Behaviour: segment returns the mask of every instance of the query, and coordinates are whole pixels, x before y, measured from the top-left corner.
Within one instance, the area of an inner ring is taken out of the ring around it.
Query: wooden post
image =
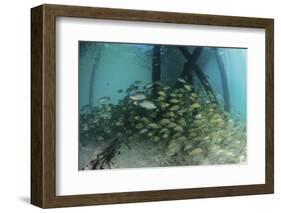
[[[192,54],[192,60],[190,60],[184,64],[184,69],[180,76],[182,78],[186,80],[188,84],[193,85],[192,71],[194,68],[194,64],[195,66],[196,62],[200,56],[202,52],[203,48],[199,47],[198,47],[196,48],[195,48]]]
[[[186,48],[182,46],[178,46],[179,51],[180,51],[189,62],[190,63],[192,63],[192,67],[195,73],[202,84],[206,92],[212,96],[210,97],[209,95],[209,97],[213,102],[217,103],[217,101],[216,97],[208,80],[205,75],[201,69],[196,63],[196,62],[193,57]],[[200,48],[201,48],[201,51],[200,49],[197,50],[199,54],[202,50],[202,47],[197,47]],[[200,53],[198,56],[199,57]]]
[[[219,72],[222,84],[223,91],[224,103],[224,108],[226,112],[230,112],[230,103],[229,90],[227,78],[225,68],[222,60],[218,52],[218,51],[217,47],[215,50],[215,54],[219,69]]]
[[[160,45],[156,45],[153,47],[152,62],[152,80],[153,82],[158,81],[162,80],[161,79],[161,59],[160,50],[161,46]]]

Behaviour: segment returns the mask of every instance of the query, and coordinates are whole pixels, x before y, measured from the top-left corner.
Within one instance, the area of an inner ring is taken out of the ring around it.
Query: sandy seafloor
[[[191,147],[183,154],[178,154],[175,150],[170,153],[168,149],[165,153],[161,152],[161,147],[151,142],[143,141],[130,144],[130,148],[124,144],[116,151],[116,154],[112,160],[111,169],[118,168],[136,168],[149,167],[172,166],[201,165],[228,164],[244,164],[247,162],[246,149],[246,144],[245,140],[236,140],[229,144],[214,144],[214,143],[199,145],[195,147]],[[85,145],[79,147],[79,169],[89,169],[89,165],[90,161],[96,159],[96,156],[109,144],[104,142],[102,143],[89,142]]]

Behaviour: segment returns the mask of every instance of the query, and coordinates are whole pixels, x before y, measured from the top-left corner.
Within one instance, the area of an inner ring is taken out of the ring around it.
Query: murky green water
[[[166,166],[203,165],[220,164],[235,164],[246,163],[246,135],[247,53],[247,49],[239,48],[224,48],[139,44],[106,43],[86,42],[81,41],[79,45],[79,106],[80,110],[79,133],[79,169],[88,169],[132,168]]]

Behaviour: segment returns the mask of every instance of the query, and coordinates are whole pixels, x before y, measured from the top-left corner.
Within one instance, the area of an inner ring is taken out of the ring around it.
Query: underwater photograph
[[[146,44],[79,41],[79,163],[79,170],[90,170],[132,168],[185,166],[247,164],[247,48],[227,47],[191,46],[160,44]]]

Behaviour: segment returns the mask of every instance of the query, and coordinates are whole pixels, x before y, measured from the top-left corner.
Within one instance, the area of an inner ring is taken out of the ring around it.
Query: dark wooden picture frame
[[[274,189],[274,23],[273,19],[256,18],[224,16],[162,12],[116,9],[54,5],[42,5],[31,9],[31,115],[31,203],[37,206],[44,208],[91,205],[169,200],[226,196],[261,194],[273,193]],[[64,17],[87,18],[119,20],[186,24],[239,27],[256,28],[265,29],[266,39],[266,59],[266,139],[265,137],[266,145],[265,154],[266,158],[265,179],[265,184],[198,188],[132,192],[112,193],[60,196],[56,196],[56,78],[56,54],[56,17]]]

